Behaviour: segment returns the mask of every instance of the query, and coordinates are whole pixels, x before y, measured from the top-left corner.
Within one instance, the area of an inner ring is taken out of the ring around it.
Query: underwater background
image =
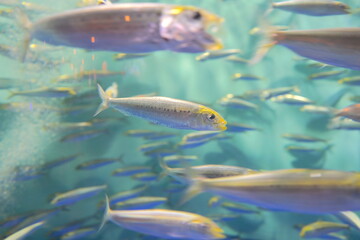
[[[105,88],[116,82],[119,87],[119,98],[154,92],[162,96],[198,102],[215,109],[230,123],[241,123],[256,127],[255,131],[228,134],[232,138],[213,141],[197,148],[181,150],[182,154],[199,156],[194,165],[209,164],[220,164],[238,166],[259,170],[270,170],[296,168],[316,168],[349,171],[360,171],[360,130],[337,130],[328,128],[329,118],[300,111],[299,107],[268,101],[252,101],[259,106],[258,110],[249,110],[225,108],[217,101],[228,94],[241,94],[249,90],[296,86],[301,90],[301,95],[312,100],[317,104],[340,109],[354,103],[349,98],[360,94],[359,87],[342,85],[337,82],[341,77],[337,76],[323,80],[309,80],[308,75],[328,70],[310,67],[285,47],[275,46],[260,63],[253,65],[231,62],[220,59],[202,62],[194,60],[197,54],[179,53],[163,51],[153,53],[143,58],[114,62],[112,52],[87,52],[81,49],[65,48],[51,54],[51,58],[64,61],[51,67],[44,64],[21,64],[15,60],[0,55],[1,77],[24,80],[15,90],[24,90],[45,86],[55,86],[54,79],[63,74],[71,75],[83,70],[98,70],[106,68],[111,71],[124,71],[123,75],[108,76],[103,78],[92,75],[74,87],[80,92],[95,88],[98,81]],[[53,208],[49,201],[54,193],[67,191],[81,187],[107,184],[106,194],[110,195],[140,186],[143,182],[127,177],[116,177],[111,174],[114,169],[133,165],[150,166],[158,176],[161,171],[156,158],[147,156],[138,150],[139,145],[151,142],[123,134],[130,129],[144,129],[175,133],[175,137],[168,140],[175,144],[192,131],[171,129],[150,124],[144,120],[133,117],[127,117],[118,111],[106,110],[94,118],[116,118],[116,120],[97,128],[107,131],[89,140],[70,143],[59,141],[67,134],[76,130],[66,131],[46,128],[47,124],[58,122],[84,122],[92,120],[101,98],[95,97],[91,107],[84,107],[74,112],[60,112],[42,108],[44,104],[56,107],[74,107],[74,103],[61,99],[34,98],[17,96],[8,99],[11,90],[0,90],[1,104],[16,102],[30,102],[35,104],[27,109],[1,107],[1,143],[0,154],[1,158],[0,215],[1,219],[26,212]],[[270,1],[258,0],[192,1],[186,0],[164,1],[162,3],[199,6],[226,19],[219,35],[226,49],[242,49],[241,58],[250,59],[263,39],[258,35],[250,35],[249,31],[260,24],[261,17],[270,6]],[[236,218],[219,223],[226,233],[248,239],[281,240],[300,239],[299,232],[293,225],[309,223],[318,220],[335,219],[330,215],[311,215],[261,210],[259,214],[241,214]],[[291,29],[307,29],[341,27],[360,27],[360,15],[331,16],[318,18],[294,14],[278,10],[274,12],[267,18],[272,25],[287,26]],[[208,207],[208,201],[213,195],[206,193],[194,198],[183,206],[176,206],[182,194],[165,191],[169,181],[168,177],[145,183],[150,187],[141,195],[168,197],[168,202],[156,208],[183,210],[207,216],[232,213],[219,207]],[[57,226],[98,213],[98,202],[105,199],[102,193],[77,203],[48,220],[45,227],[25,239],[52,239],[47,233]],[[285,148],[292,142],[280,136],[285,133],[302,134],[327,139],[327,143],[307,143],[294,145],[308,146],[325,150],[315,156],[294,158]],[[14,177],[16,167],[35,166],[74,154],[80,154],[75,160],[53,169],[34,179],[18,181]],[[18,47],[23,31],[17,24],[15,18],[1,18],[1,44]],[[109,223],[98,233],[88,236],[83,239],[147,239],[135,233]],[[106,157],[115,158],[123,156],[123,163],[115,163],[95,170],[79,171],[76,166],[89,160]],[[30,1],[51,9],[53,13],[75,8],[78,1]],[[231,76],[236,73],[251,74],[264,78],[257,81],[232,81]],[[360,232],[352,230],[343,233],[351,240],[360,239]],[[90,219],[89,223],[99,227],[102,216],[100,212],[98,218]],[[360,8],[360,3],[354,0],[342,1],[355,8]],[[30,16],[34,20],[52,13],[38,13]],[[341,76],[358,75],[356,71],[347,70]],[[1,228],[1,234],[5,233],[7,228]]]

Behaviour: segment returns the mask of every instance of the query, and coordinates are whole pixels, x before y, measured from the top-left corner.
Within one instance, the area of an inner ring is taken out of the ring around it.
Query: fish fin
[[[185,193],[181,199],[179,203],[179,206],[181,206],[187,202],[194,197],[202,192],[203,192],[203,185],[201,179],[192,179],[190,183],[190,186],[186,189]]]
[[[109,199],[107,195],[105,195],[105,205],[106,203],[105,208],[105,210],[101,224],[97,232],[98,232],[102,229],[106,222],[110,220],[110,215],[111,211],[109,203]]]
[[[18,47],[19,51],[19,60],[24,63],[30,42],[32,39],[31,32],[32,24],[26,13],[22,8],[18,7],[17,6],[14,10],[15,16],[17,21],[19,25],[24,31],[24,35],[22,40]]]
[[[102,87],[98,84],[97,83],[98,87],[98,92],[100,97],[102,101],[94,115],[94,117],[98,115],[100,113],[108,108],[109,108],[109,101],[110,97],[106,95],[106,94]]]

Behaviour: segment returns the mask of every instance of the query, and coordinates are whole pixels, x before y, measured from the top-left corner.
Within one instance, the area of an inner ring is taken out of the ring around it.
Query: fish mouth
[[[226,127],[227,123],[227,120],[226,122],[225,120],[217,124],[216,128],[220,131],[224,131],[227,130],[227,125]]]
[[[213,51],[222,49],[224,47],[220,39],[214,37],[214,33],[216,35],[221,30],[224,19],[214,14],[205,11],[201,11],[202,15],[204,19],[204,29],[206,34],[207,34],[211,37],[212,41],[213,42],[205,44],[206,51]]]

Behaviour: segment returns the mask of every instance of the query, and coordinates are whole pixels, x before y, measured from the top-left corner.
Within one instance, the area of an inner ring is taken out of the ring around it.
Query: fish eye
[[[200,12],[196,11],[192,17],[194,20],[198,20],[201,19],[202,16]]]
[[[216,116],[214,115],[216,114],[210,114],[207,116],[209,120],[214,120]]]

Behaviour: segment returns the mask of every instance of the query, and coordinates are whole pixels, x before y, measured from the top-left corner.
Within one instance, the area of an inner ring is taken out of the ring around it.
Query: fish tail
[[[159,179],[161,179],[168,175],[170,175],[171,171],[170,167],[168,167],[168,166],[165,162],[162,157],[159,157],[159,164],[162,169],[162,173],[161,171]]]
[[[106,199],[105,200],[105,210],[101,224],[98,230],[98,232],[102,229],[106,222],[110,220],[111,214],[110,216],[111,212],[110,205],[108,196],[106,195],[105,194]]]
[[[24,30],[24,34],[22,40],[19,45],[19,59],[22,63],[23,62],[25,61],[30,42],[32,38],[31,33],[32,26],[33,26],[25,11],[19,7],[16,7],[14,10],[15,16],[18,23],[20,27]]]
[[[185,193],[181,199],[179,204],[180,206],[184,204],[190,200],[197,195],[204,191],[204,186],[201,179],[197,179],[195,178],[191,180],[190,185],[186,190]]]
[[[109,108],[109,100],[110,98],[99,84],[98,85],[98,92],[100,97],[102,101],[94,115],[95,116],[96,116],[100,113],[108,108]]]

